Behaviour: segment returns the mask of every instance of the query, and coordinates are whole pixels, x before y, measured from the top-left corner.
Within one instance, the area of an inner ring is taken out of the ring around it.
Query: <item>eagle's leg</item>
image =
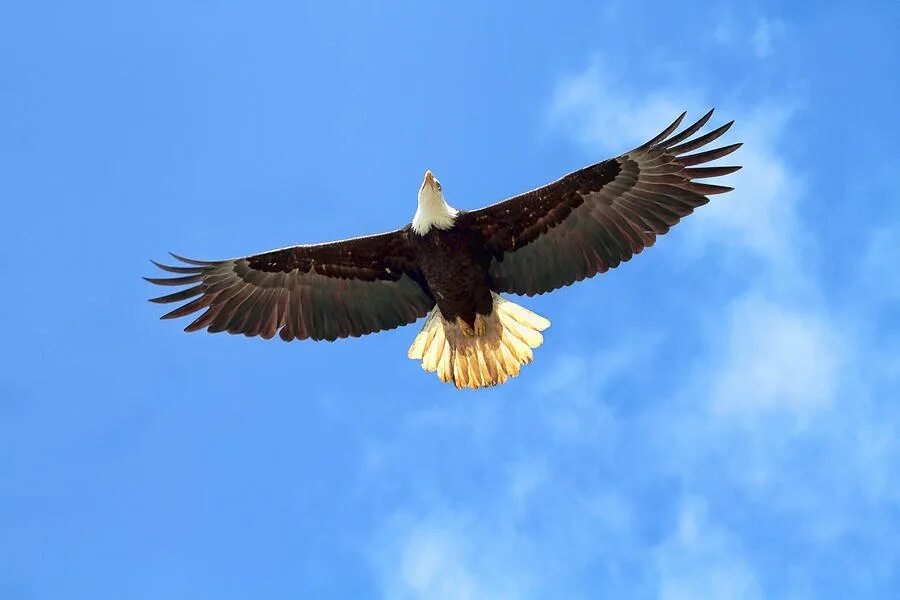
[[[486,334],[487,330],[487,322],[486,317],[479,313],[476,313],[474,324],[474,335],[477,337],[482,337]]]
[[[457,316],[456,323],[459,328],[465,337],[475,337],[476,333],[475,329],[464,320],[461,316]],[[477,319],[476,322],[477,325]]]
[[[457,316],[456,322],[465,337],[482,337],[486,334],[487,328],[487,322],[486,317],[478,313],[476,313],[474,325],[469,325],[462,317]]]

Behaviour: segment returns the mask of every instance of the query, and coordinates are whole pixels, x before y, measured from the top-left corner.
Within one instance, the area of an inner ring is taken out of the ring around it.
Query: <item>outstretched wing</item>
[[[225,331],[270,339],[278,332],[282,340],[302,339],[327,340],[362,335],[411,323],[427,314],[435,302],[412,256],[406,229],[393,232],[323,244],[296,246],[241,258],[218,261],[200,261],[174,256],[187,266],[170,266],[154,262],[160,269],[181,275],[169,278],[145,278],[152,283],[169,286],[192,286],[181,291],[150,300],[161,304],[192,300],[165,315],[163,319],[181,317],[204,309],[204,313],[186,327],[185,332],[206,329],[210,332]]]
[[[697,166],[728,155],[742,145],[736,144],[688,155],[718,138],[730,128],[732,121],[704,135],[689,140],[712,116],[712,109],[698,121],[672,137],[684,117],[684,113],[659,135],[641,146],[616,158],[607,160],[571,173],[552,183],[485,208],[460,215],[459,224],[474,228],[481,233],[493,258],[490,268],[494,290],[531,295],[544,293],[616,267],[655,242],[656,236],[664,234],[681,219],[708,201],[708,195],[731,191],[730,187],[700,183],[694,180],[726,175],[741,168],[736,166]]]

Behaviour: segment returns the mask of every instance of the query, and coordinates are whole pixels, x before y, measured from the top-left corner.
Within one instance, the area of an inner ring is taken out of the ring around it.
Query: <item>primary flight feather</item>
[[[266,338],[328,340],[363,335],[404,325],[428,316],[407,354],[443,380],[459,387],[476,388],[503,383],[533,359],[532,350],[543,343],[541,332],[551,324],[544,318],[502,297],[500,293],[532,295],[545,293],[614,268],[640,252],[713,195],[733,188],[696,181],[734,173],[739,166],[701,166],[736,151],[740,143],[694,153],[727,132],[733,122],[693,138],[713,115],[711,111],[676,135],[685,113],[652,140],[622,155],[577,170],[552,183],[479,210],[460,211],[447,205],[440,182],[428,170],[418,192],[418,207],[411,224],[392,232],[322,244],[300,245],[239,258],[216,261],[200,261],[173,255],[183,266],[153,263],[176,277],[145,278],[156,285],[189,287],[151,300],[160,303],[187,302],[161,317],[167,319],[203,312],[184,330],[238,333]]]

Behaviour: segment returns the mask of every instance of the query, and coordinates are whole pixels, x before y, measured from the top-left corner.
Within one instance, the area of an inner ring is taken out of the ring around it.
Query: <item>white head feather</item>
[[[440,182],[428,170],[418,193],[418,207],[412,222],[412,230],[419,235],[424,235],[433,227],[443,230],[449,229],[454,224],[458,211],[454,208],[448,205],[444,198]]]

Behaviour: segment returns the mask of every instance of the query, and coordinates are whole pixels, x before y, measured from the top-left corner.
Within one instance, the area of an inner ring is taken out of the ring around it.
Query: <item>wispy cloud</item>
[[[869,301],[881,302],[900,301],[900,271],[897,267],[897,258],[900,254],[900,226],[884,225],[871,230],[869,239],[862,257],[860,273],[862,282],[867,288]]]
[[[710,522],[707,504],[698,498],[690,497],[684,499],[678,515],[676,524],[668,538],[654,550],[660,577],[658,595],[663,600],[687,600],[699,598],[740,599],[750,599],[764,597],[752,567],[741,554],[733,537]]]
[[[753,35],[753,42],[755,53],[758,58],[766,58],[773,54],[775,50],[775,46],[784,34],[784,24],[779,20],[760,17]]]
[[[786,34],[786,25],[781,19],[764,16],[759,16],[754,17],[748,14],[741,14],[729,13],[720,17],[713,30],[713,39],[719,44],[733,50],[751,53],[757,59],[761,60],[768,59],[776,53],[778,46]]]
[[[383,563],[383,588],[388,598],[426,598],[440,600],[463,600],[485,598],[522,598],[525,569],[513,569],[514,548],[504,546],[504,540],[491,532],[489,528],[466,517],[446,511],[417,518],[403,517],[387,529],[377,548],[378,561]]]
[[[713,411],[719,416],[744,420],[774,412],[787,413],[799,419],[830,406],[837,391],[839,373],[852,351],[825,316],[814,310],[791,309],[756,297],[736,301],[720,338],[714,341],[722,346],[712,349],[718,359],[704,365],[713,375],[709,384]]]
[[[657,133],[687,107],[696,107],[703,104],[702,98],[695,92],[686,89],[670,90],[659,90],[648,93],[640,91],[617,79],[602,59],[595,58],[592,64],[584,71],[564,77],[557,85],[552,95],[548,111],[548,121],[551,126],[563,132],[588,150],[591,157],[595,157],[598,148],[613,152],[622,152],[645,141]]]

